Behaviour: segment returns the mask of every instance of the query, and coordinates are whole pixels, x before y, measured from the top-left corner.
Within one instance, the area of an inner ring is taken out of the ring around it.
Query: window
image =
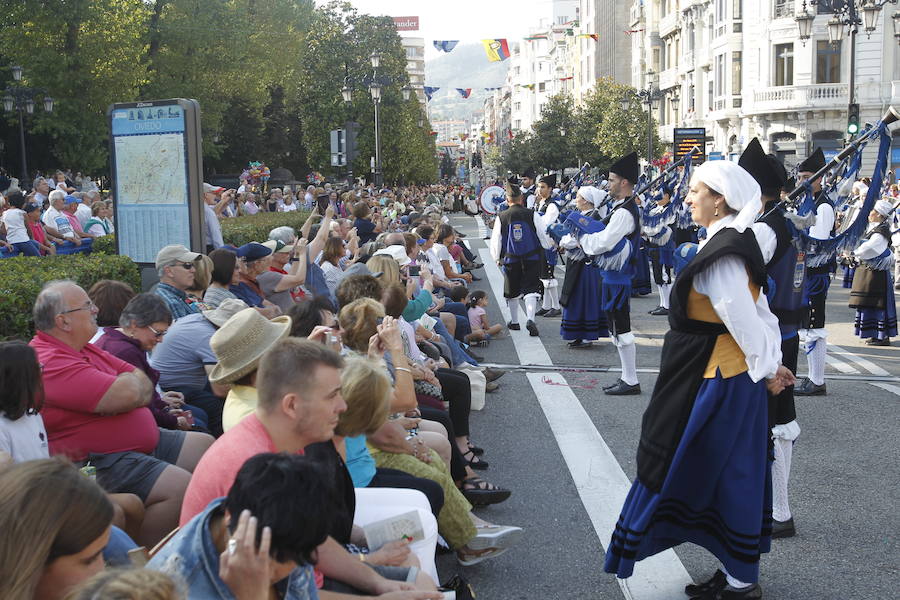
[[[733,14],[731,19],[738,20],[742,19],[742,0],[733,0],[732,9]]]
[[[521,107],[521,102],[515,102],[514,105],[514,110],[517,111],[521,111],[522,105]]]
[[[816,5],[816,13],[821,15],[822,14],[833,14],[837,12],[837,9],[835,0],[819,0]]]
[[[689,105],[689,111],[695,111],[695,88],[693,84],[689,88],[689,99],[688,97]]]
[[[727,25],[726,22],[726,0],[715,0],[715,21],[716,25],[715,32],[715,36],[720,36],[725,34]]]
[[[652,55],[652,64],[651,68],[656,72],[660,72],[660,50],[657,46],[657,48],[653,48]]]
[[[739,96],[742,92],[742,51],[734,51],[732,54],[732,95]]]
[[[777,19],[781,18],[794,17],[794,0],[774,0],[774,4],[773,17]]]
[[[693,53],[695,46],[695,27],[693,23],[691,23],[688,28],[688,42],[687,53]]]
[[[779,44],[774,46],[775,66],[775,77],[774,86],[793,86],[794,56],[793,43],[788,44]]]
[[[545,82],[540,82],[538,87],[538,91],[541,92],[545,92],[546,86]]]
[[[725,54],[721,54],[716,56],[715,57],[715,70],[714,74],[715,92],[715,96],[718,97],[725,95],[726,86],[725,75]]]
[[[714,97],[714,86],[713,81],[709,81],[708,84],[708,105],[707,103],[708,110],[713,110],[714,102],[713,103]]]
[[[514,121],[514,127],[516,130],[520,130],[521,128],[521,120],[518,120],[518,119]]]
[[[816,42],[816,83],[838,83],[841,79],[841,42],[835,44],[821,40]]]

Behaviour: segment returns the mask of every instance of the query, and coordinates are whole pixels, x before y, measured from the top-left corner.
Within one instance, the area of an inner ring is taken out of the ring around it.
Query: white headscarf
[[[694,170],[691,179],[691,183],[702,182],[715,192],[723,195],[728,206],[739,213],[729,226],[742,233],[745,229],[754,223],[762,207],[760,187],[753,177],[735,162],[721,160],[705,162]]]
[[[609,194],[605,191],[593,186],[584,186],[578,189],[578,194],[597,208],[605,202]]]
[[[884,217],[888,217],[893,209],[893,205],[891,202],[882,199],[877,201],[874,206],[874,210]]]

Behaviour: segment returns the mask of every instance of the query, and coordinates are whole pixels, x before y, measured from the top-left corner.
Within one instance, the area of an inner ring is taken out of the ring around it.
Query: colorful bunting
[[[472,88],[456,88],[456,91],[463,97],[461,98],[467,99],[471,96]]]
[[[456,46],[459,42],[459,40],[436,40],[432,42],[437,50],[442,51],[448,53],[452,51]]]
[[[537,34],[532,36],[526,37],[523,39],[526,41],[534,41],[544,39],[548,39],[548,35],[546,34]]]
[[[440,87],[424,86],[423,90],[426,96],[428,102],[431,100],[433,95],[440,89]]]
[[[484,39],[482,42],[489,61],[494,62],[499,62],[508,59],[510,55],[508,44],[506,39]]]
[[[575,37],[579,38],[586,37],[593,39],[595,41],[599,41],[599,34],[593,33],[595,34],[587,33],[581,33],[583,34],[579,34]]]

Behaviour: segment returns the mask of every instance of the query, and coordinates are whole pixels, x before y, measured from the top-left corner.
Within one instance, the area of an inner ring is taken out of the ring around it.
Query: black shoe
[[[593,343],[589,341],[585,341],[578,339],[580,340],[575,340],[569,343],[567,347],[575,349],[580,348],[588,348],[592,347]]]
[[[796,533],[793,518],[791,518],[785,521],[781,521],[773,520],[771,538],[774,539],[793,537]]]
[[[544,316],[544,317],[549,318],[553,318],[561,316],[562,313],[560,309],[550,309]]]
[[[640,384],[630,385],[620,380],[620,382],[613,386],[608,388],[604,388],[604,393],[607,395],[640,395],[641,391]]]
[[[726,574],[721,570],[717,570],[713,576],[708,580],[699,584],[690,584],[685,587],[685,594],[692,598],[700,597],[710,592],[717,593],[726,587],[727,583],[726,578]]]
[[[611,389],[625,383],[620,379],[618,379],[610,385],[602,386],[603,391],[604,390]]]
[[[490,382],[486,382],[486,386],[485,389],[486,393],[490,393],[494,392],[500,388],[500,384],[497,383],[493,381],[488,381]]]
[[[484,266],[483,263],[479,262],[477,262],[473,264],[472,269],[474,270],[482,268]]]
[[[519,323],[518,323],[509,322],[506,327],[510,330],[512,330],[519,331],[521,328]]]
[[[804,378],[801,384],[795,387],[793,391],[795,396],[818,396],[827,394],[826,384],[818,385],[814,384],[809,378]]]
[[[657,316],[665,316],[669,314],[669,310],[661,306],[649,312],[650,315]]]
[[[875,338],[872,338],[865,341],[866,345],[873,346],[891,346],[890,338],[879,339]]]
[[[753,584],[744,588],[737,589],[727,585],[718,592],[712,592],[699,597],[698,600],[761,600],[763,597],[761,587],[757,584]]]
[[[530,336],[535,337],[539,335],[538,329],[536,325],[531,319],[526,322],[526,327],[529,332]]]
[[[485,368],[482,372],[487,382],[493,382],[501,377],[506,374],[506,371],[501,370],[497,369]]]
[[[536,316],[538,316],[542,317],[546,315],[552,310],[550,309],[545,309],[541,309],[536,311]]]

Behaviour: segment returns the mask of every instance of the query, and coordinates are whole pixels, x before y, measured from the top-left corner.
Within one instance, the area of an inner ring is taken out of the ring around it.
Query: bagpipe
[[[839,194],[849,196],[850,190],[860,170],[862,149],[874,139],[879,139],[879,147],[870,185],[862,204],[851,223],[838,234],[828,239],[822,240],[810,237],[802,226],[794,226],[797,219],[788,214],[788,222],[797,244],[809,254],[807,266],[815,267],[824,264],[837,254],[853,251],[866,231],[869,214],[880,197],[891,145],[891,137],[887,127],[900,119],[900,113],[890,106],[880,120],[873,125],[867,125],[858,138],[852,142],[809,178],[797,186],[757,220],[761,220],[775,211],[788,209],[802,219],[815,213],[815,201],[811,185],[833,170],[837,174],[823,189],[837,189]]]

